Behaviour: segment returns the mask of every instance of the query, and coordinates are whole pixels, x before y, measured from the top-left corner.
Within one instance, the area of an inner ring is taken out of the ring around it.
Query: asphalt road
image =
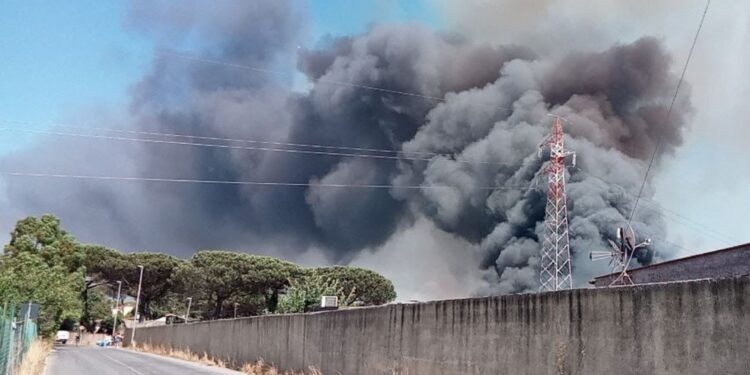
[[[210,367],[176,359],[149,354],[139,353],[121,349],[93,347],[77,347],[73,345],[57,345],[47,360],[45,375],[150,375],[175,374],[198,375],[237,375],[242,373],[225,369]]]

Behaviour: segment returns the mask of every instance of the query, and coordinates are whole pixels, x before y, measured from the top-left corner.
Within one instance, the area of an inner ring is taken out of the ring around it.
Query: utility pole
[[[187,308],[185,316],[185,324],[189,323],[188,322],[190,309],[192,301],[192,297],[189,297],[187,298],[188,302]]]
[[[238,303],[234,303],[234,319],[238,318],[237,317],[237,309],[239,304]]]
[[[137,266],[140,270],[139,282],[138,285],[136,303],[134,313],[134,323],[133,328],[131,334],[131,346],[135,348],[135,333],[139,314],[138,314],[140,294],[144,268],[142,265]]]
[[[116,334],[117,330],[117,322],[119,311],[120,297],[122,282],[121,280],[117,281],[118,285],[117,298],[116,296],[115,306],[114,321],[112,333],[113,335],[113,341]]]
[[[551,134],[540,147],[548,146],[550,151],[550,161],[544,172],[548,177],[548,189],[545,213],[545,235],[542,247],[540,260],[541,266],[540,279],[542,291],[553,291],[572,288],[572,265],[570,251],[565,183],[565,161],[567,156],[573,155],[573,162],[575,166],[575,153],[566,151],[564,147],[564,136],[560,116],[555,116]]]

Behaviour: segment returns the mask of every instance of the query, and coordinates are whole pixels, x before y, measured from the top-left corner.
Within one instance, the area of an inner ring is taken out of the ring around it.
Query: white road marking
[[[102,355],[119,364],[123,366],[128,369],[134,373],[138,375],[146,375],[142,373],[133,368],[126,364],[122,362],[107,355],[102,353]]]

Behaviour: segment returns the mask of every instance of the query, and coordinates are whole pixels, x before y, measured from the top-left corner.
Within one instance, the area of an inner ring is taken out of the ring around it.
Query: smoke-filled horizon
[[[185,257],[200,249],[225,248],[274,255],[305,262],[351,264],[372,268],[394,279],[397,289],[421,285],[419,298],[534,291],[538,289],[539,251],[543,233],[546,180],[540,173],[544,160],[537,155],[538,146],[550,131],[550,113],[565,117],[566,146],[578,154],[578,166],[570,169],[567,187],[575,285],[583,285],[607,266],[589,262],[588,251],[607,249],[606,240],[626,221],[652,151],[661,142],[657,163],[681,145],[691,105],[687,88],[680,95],[668,123],[663,122],[677,82],[672,57],[658,39],[647,37],[601,49],[580,50],[575,40],[553,55],[524,45],[491,44],[433,30],[418,24],[375,24],[362,34],[327,38],[311,49],[297,48],[305,33],[305,14],[293,1],[256,1],[252,4],[194,2],[177,10],[162,2],[134,1],[127,26],[159,42],[148,72],[132,86],[126,115],[106,118],[130,130],[435,153],[429,160],[395,160],[316,155],[45,137],[34,147],[1,159],[2,170],[189,179],[373,185],[449,185],[448,189],[356,189],[321,187],[271,187],[3,178],[7,214],[27,215],[49,212],[59,215],[68,229],[81,239],[127,250],[155,250]],[[309,91],[297,92],[272,75],[174,57],[170,52],[181,52],[186,38],[193,54],[222,62],[274,70],[294,64],[310,80]],[[667,227],[659,212],[643,208],[638,211],[632,223],[639,236],[665,238]],[[326,82],[344,82],[444,98],[440,101]],[[657,258],[669,258],[674,252],[662,242],[653,246]],[[515,187],[530,185],[529,189],[487,190],[486,186]],[[650,187],[643,196],[654,196]]]

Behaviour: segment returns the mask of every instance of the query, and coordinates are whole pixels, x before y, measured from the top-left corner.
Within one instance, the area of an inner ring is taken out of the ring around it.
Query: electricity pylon
[[[555,115],[555,119],[550,136],[544,141],[540,147],[548,146],[550,151],[550,160],[544,172],[548,177],[548,185],[547,200],[545,212],[545,235],[542,247],[540,260],[541,266],[540,279],[542,291],[552,291],[572,288],[572,269],[568,225],[568,214],[566,200],[565,177],[565,161],[567,157],[572,155],[575,166],[575,153],[565,151],[561,118]]]

